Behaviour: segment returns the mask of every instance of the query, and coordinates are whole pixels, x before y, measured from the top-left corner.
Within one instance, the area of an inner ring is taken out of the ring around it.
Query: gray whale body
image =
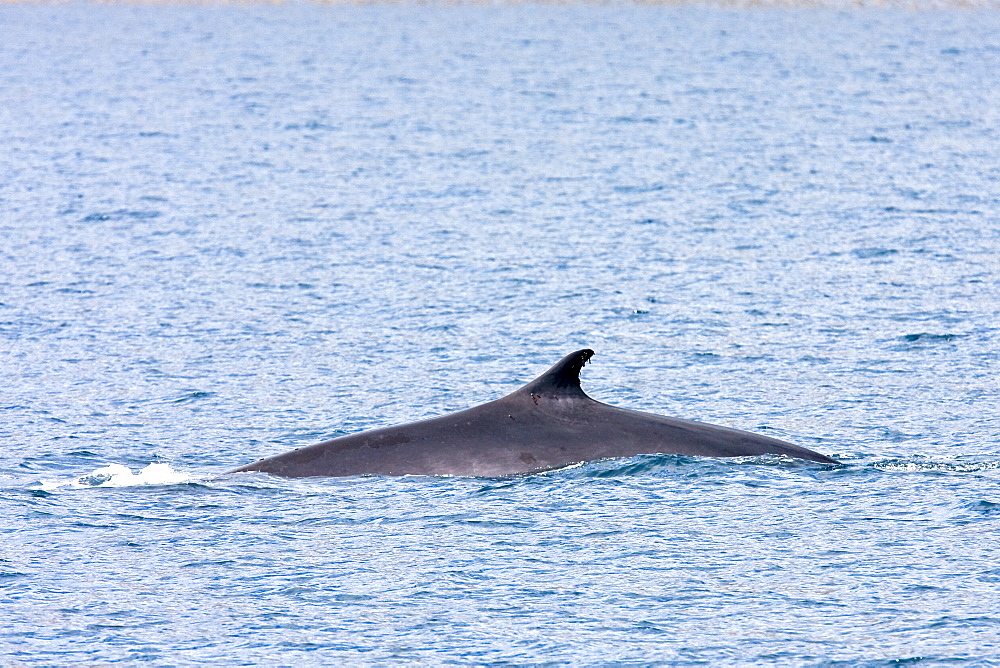
[[[263,472],[286,477],[377,475],[443,475],[491,477],[531,473],[597,459],[629,457],[641,454],[670,454],[717,457],[776,455],[830,464],[839,463],[830,457],[780,440],[730,428],[614,407],[591,399],[580,387],[579,372],[595,352],[586,348],[566,356],[538,378],[505,397],[446,416],[344,436],[258,461],[233,472]]]

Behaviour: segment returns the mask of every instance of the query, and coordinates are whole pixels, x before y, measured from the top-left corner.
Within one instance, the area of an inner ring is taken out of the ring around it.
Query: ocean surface
[[[0,7],[0,664],[315,665],[357,664],[1000,666],[1000,11],[979,9],[729,8],[702,6],[129,5],[68,3]],[[583,389],[605,403],[766,433],[836,457],[838,467],[774,458],[717,459],[661,456],[602,461],[518,478],[378,477],[288,480],[226,470],[338,435],[444,414],[502,396],[584,346],[598,353],[583,373]]]

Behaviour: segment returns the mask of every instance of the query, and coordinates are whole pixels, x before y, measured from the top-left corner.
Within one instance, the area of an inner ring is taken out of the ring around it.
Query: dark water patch
[[[116,530],[120,528],[120,525],[112,523],[102,523],[98,521],[85,521],[77,520],[79,521],[69,522],[69,526],[86,529],[109,529]]]
[[[614,192],[625,194],[643,194],[662,191],[668,187],[664,184],[654,183],[655,184],[635,185],[626,185],[616,186],[613,188]]]
[[[300,123],[289,123],[284,126],[284,130],[298,130],[319,131],[330,132],[340,129],[335,126],[322,122],[314,120],[310,120]]]
[[[161,217],[163,213],[156,210],[138,210],[120,209],[113,211],[92,213],[83,218],[81,222],[89,222],[87,223],[110,221],[137,220],[149,220]]]
[[[500,480],[496,482],[484,485],[474,492],[477,495],[492,495],[498,492],[516,489],[523,478],[514,478],[507,480]]]
[[[156,400],[158,403],[184,404],[196,402],[214,397],[218,393],[206,391],[199,391],[191,390],[178,395]]]
[[[535,523],[513,520],[495,520],[473,519],[464,519],[459,522],[472,526],[493,529],[530,529],[535,527]]]
[[[1000,501],[977,500],[966,505],[967,508],[979,514],[990,516],[1000,516]]]
[[[897,249],[873,247],[874,248],[862,248],[853,250],[852,255],[859,259],[865,259],[884,258],[895,255],[899,253]]]
[[[900,337],[901,340],[908,342],[937,343],[953,341],[964,336],[959,334],[935,334],[923,332],[924,333],[907,334]]]
[[[223,567],[232,565],[238,563],[237,561],[233,560],[224,559],[222,560],[203,560],[187,562],[180,564],[180,568],[218,567],[221,566]]]

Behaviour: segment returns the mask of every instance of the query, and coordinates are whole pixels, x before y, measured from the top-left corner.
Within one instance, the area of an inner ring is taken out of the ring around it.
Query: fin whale
[[[591,460],[650,454],[672,454],[715,457],[778,455],[830,464],[839,463],[830,457],[777,439],[730,428],[614,407],[591,399],[581,388],[579,374],[594,352],[586,348],[566,356],[539,377],[507,396],[478,406],[436,418],[344,436],[268,458],[239,468],[232,472],[262,472],[287,477],[374,475],[447,475],[492,477],[536,472]]]

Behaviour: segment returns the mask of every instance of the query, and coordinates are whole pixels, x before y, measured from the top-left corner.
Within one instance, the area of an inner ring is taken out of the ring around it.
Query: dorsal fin
[[[592,349],[582,349],[566,356],[537,378],[519,390],[519,392],[540,395],[551,395],[556,394],[586,396],[581,387],[579,375],[583,367],[594,354]]]

